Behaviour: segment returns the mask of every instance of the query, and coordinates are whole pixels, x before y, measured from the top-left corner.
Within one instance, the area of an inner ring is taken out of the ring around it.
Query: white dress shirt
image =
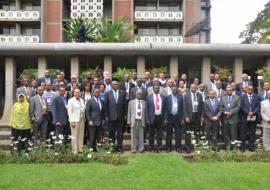
[[[162,100],[160,94],[157,94],[158,96],[159,102],[158,107],[159,105],[159,109],[156,109],[157,108],[156,101],[156,94],[154,93],[153,95],[155,108],[155,115],[161,115],[162,105]]]

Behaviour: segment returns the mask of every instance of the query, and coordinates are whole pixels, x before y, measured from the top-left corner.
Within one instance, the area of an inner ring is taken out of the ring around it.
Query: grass
[[[29,165],[18,165],[14,164],[0,165],[0,190],[7,190],[68,190],[107,189],[111,190],[118,189],[156,189],[162,189],[207,190],[231,190],[235,189],[240,190],[269,189],[270,183],[269,177],[270,175],[270,164],[262,163],[189,163],[184,161],[179,154],[174,153],[168,154],[163,153],[161,154],[145,154],[129,155],[129,163],[125,165],[116,166],[97,163],[91,164],[49,164],[39,165],[35,164]]]

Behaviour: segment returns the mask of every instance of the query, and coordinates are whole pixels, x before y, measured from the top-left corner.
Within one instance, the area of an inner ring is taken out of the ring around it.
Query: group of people
[[[235,141],[241,142],[240,151],[255,150],[256,125],[261,122],[263,129],[263,145],[266,150],[270,150],[270,84],[266,81],[263,86],[264,90],[256,94],[252,83],[247,74],[242,74],[242,81],[238,83],[234,82],[233,76],[228,76],[227,81],[221,81],[219,74],[211,74],[207,84],[202,84],[196,77],[191,83],[185,73],[180,76],[167,76],[163,73],[152,76],[150,72],[145,72],[142,78],[137,77],[136,72],[131,75],[125,74],[121,83],[117,79],[110,80],[110,73],[104,71],[102,78],[87,74],[85,80],[79,81],[77,74],[72,76],[70,82],[65,79],[64,72],[60,72],[54,79],[50,74],[50,70],[46,70],[43,77],[31,83],[27,77],[22,80],[23,85],[17,89],[16,93],[18,100],[13,106],[10,121],[14,140],[21,139],[33,139],[35,146],[46,141],[53,131],[57,140],[64,135],[64,142],[69,143],[66,137],[71,136],[71,146],[74,154],[81,153],[84,145],[88,145],[97,152],[97,142],[104,142],[105,137],[109,138],[115,151],[123,152],[123,134],[126,132],[131,134],[131,153],[145,152],[146,135],[149,134],[149,151],[158,152],[162,151],[162,138],[166,141],[165,145],[167,153],[174,149],[178,152],[185,151],[189,153],[194,149],[194,144],[198,143],[203,135],[214,151],[219,151],[218,143],[223,141],[227,147],[234,148]],[[20,150],[25,147],[23,141],[20,145]],[[176,138],[173,144],[173,134]],[[182,145],[182,136],[185,143]]]

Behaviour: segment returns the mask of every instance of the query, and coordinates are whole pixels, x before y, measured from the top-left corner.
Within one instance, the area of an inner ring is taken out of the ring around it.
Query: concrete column
[[[172,77],[177,75],[178,77],[178,56],[171,56],[170,59],[170,76]]]
[[[104,56],[104,71],[107,71],[109,73],[110,79],[112,76],[112,57],[107,55],[108,56]]]
[[[71,67],[70,65],[71,73],[70,71],[71,76],[75,74],[79,76],[79,57],[78,56],[74,56],[72,57],[71,58]]]
[[[22,8],[21,0],[15,0],[16,11],[17,10],[21,10]]]
[[[142,78],[145,72],[145,57],[143,56],[137,56],[137,77],[138,77]]]
[[[1,125],[8,125],[9,120],[10,118],[10,114],[13,106],[15,95],[16,74],[16,66],[13,57],[6,57],[5,60],[5,95],[4,110],[1,122]]]
[[[266,67],[270,68],[270,57],[267,57],[266,63]]]
[[[45,76],[44,75],[44,73],[47,68],[47,61],[45,56],[39,56],[38,59],[38,78]]]
[[[243,58],[241,57],[235,57],[234,62],[233,68],[233,72],[236,84],[237,83],[241,81],[241,76],[243,72]]]
[[[18,36],[22,35],[21,26],[21,24],[20,23],[16,23],[16,35]]]
[[[209,77],[211,73],[211,58],[209,57],[203,57],[201,67],[201,81],[203,84],[207,84],[209,81]]]

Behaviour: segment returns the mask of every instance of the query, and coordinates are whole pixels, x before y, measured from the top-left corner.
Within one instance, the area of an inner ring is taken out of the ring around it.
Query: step
[[[9,139],[11,136],[11,131],[0,131],[0,140],[9,140]]]

